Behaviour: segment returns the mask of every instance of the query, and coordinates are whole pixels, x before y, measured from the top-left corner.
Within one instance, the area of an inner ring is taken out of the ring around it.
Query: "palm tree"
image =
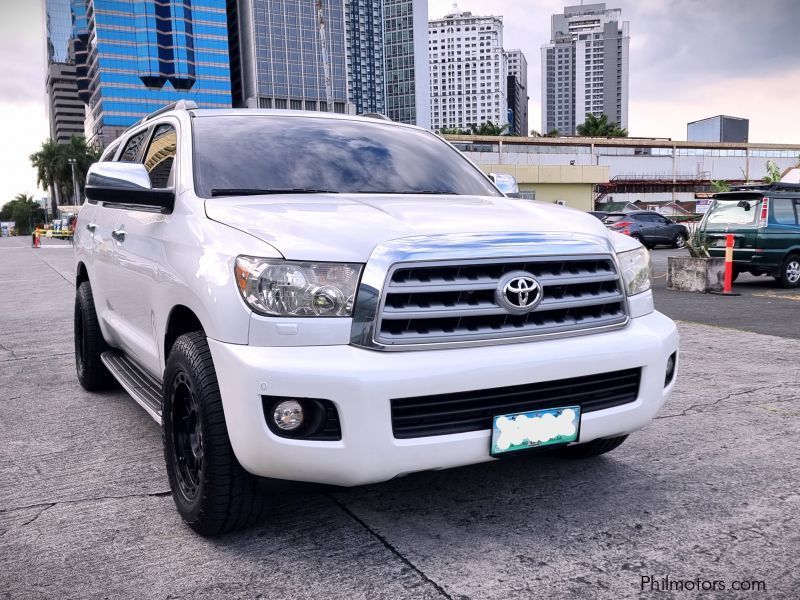
[[[52,139],[49,139],[42,143],[41,149],[37,152],[30,155],[30,160],[37,173],[37,184],[43,188],[49,190],[51,203],[52,213],[55,218],[57,214],[60,197],[59,194],[61,183],[59,172],[63,152],[58,144]]]
[[[627,129],[621,128],[615,123],[609,123],[607,115],[603,114],[599,117],[591,113],[586,116],[586,121],[582,124],[577,126],[576,131],[578,135],[586,137],[627,137],[628,133]]]
[[[102,151],[88,144],[84,136],[73,136],[67,144],[61,146],[61,159],[59,163],[59,178],[62,182],[64,198],[74,198],[72,172],[69,159],[74,158],[76,162],[75,167],[75,180],[78,186],[78,199],[82,196],[83,183],[90,166],[99,160]]]

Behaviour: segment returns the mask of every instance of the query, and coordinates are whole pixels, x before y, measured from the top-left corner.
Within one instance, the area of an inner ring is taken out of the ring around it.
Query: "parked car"
[[[593,216],[602,221],[607,217],[610,213],[606,211],[588,211],[588,215],[589,214]]]
[[[79,384],[91,391],[119,383],[161,426],[167,475],[175,504],[184,521],[201,534],[213,535],[255,523],[266,507],[260,477],[350,486],[387,480],[415,472],[460,466],[542,449],[578,459],[610,452],[653,418],[674,389],[678,343],[675,323],[653,309],[648,252],[634,239],[608,231],[597,219],[567,207],[507,199],[485,174],[448,143],[426,129],[367,118],[304,112],[249,110],[200,110],[192,103],[184,102],[146,118],[121,135],[89,170],[76,233],[75,358]]]
[[[641,210],[624,213],[610,213],[603,221],[610,229],[629,236],[639,241],[648,248],[653,248],[658,245],[667,245],[677,248],[683,248],[689,238],[689,231],[685,226],[675,222],[654,211]]]
[[[783,287],[792,288],[800,286],[800,184],[776,183],[769,185],[760,185],[738,188],[734,191],[716,194],[700,226],[700,235],[708,238],[712,245],[709,249],[710,256],[725,257],[725,234],[734,234],[733,269],[734,278],[743,272],[774,277]]]

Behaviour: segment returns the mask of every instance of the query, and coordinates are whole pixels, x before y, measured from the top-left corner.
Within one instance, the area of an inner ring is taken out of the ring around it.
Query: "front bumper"
[[[625,329],[604,333],[534,342],[471,348],[400,352],[378,352],[349,346],[255,347],[208,340],[217,373],[230,440],[240,464],[251,473],[265,477],[349,486],[382,481],[417,471],[455,467],[489,460],[490,430],[410,439],[395,439],[392,433],[390,399],[440,394],[568,378],[638,367],[642,368],[639,396],[635,402],[582,415],[580,442],[630,433],[647,425],[670,395],[675,383],[663,387],[668,357],[678,349],[676,324],[657,312],[633,319]],[[263,412],[261,395],[325,398],[337,405],[342,432],[341,441],[312,441],[280,438],[269,430]]]

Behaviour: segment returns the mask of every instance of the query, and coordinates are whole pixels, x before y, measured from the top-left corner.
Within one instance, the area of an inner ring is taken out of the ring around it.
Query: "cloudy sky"
[[[685,139],[687,122],[721,113],[750,118],[750,139],[756,142],[800,143],[800,44],[797,31],[800,24],[800,0],[620,0],[606,4],[610,8],[622,8],[624,20],[630,21],[631,44],[629,128],[631,135]],[[22,191],[41,196],[36,189],[35,176],[27,158],[48,135],[44,87],[44,44],[40,0],[0,0],[0,127],[6,142],[0,145],[0,204]],[[459,0],[459,8],[475,13],[503,15],[505,24],[504,47],[522,49],[529,61],[530,127],[540,128],[540,46],[549,40],[550,15],[561,11],[567,2],[555,0]],[[452,10],[452,0],[429,0],[429,17],[440,17]]]

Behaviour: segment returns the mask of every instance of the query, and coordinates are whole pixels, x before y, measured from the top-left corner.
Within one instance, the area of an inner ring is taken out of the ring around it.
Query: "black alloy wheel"
[[[203,439],[201,417],[189,379],[184,371],[179,371],[174,378],[171,392],[172,400],[171,436],[175,454],[174,471],[180,492],[187,501],[194,501],[198,496],[203,466]]]

